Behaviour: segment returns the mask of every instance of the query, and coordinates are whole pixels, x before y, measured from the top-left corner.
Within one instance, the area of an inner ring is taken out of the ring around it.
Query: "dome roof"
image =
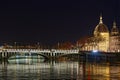
[[[102,16],[100,16],[100,20],[99,24],[95,27],[94,34],[95,35],[99,33],[109,32],[109,31],[106,25],[104,23],[103,25]]]
[[[109,31],[106,25],[104,24],[98,24],[95,29],[96,32],[109,32]]]

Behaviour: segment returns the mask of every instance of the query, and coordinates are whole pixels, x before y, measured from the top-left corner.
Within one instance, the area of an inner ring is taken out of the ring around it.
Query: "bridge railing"
[[[67,53],[65,54],[74,53],[78,53],[80,51],[77,49],[71,49],[67,50],[59,49],[0,49],[0,52],[22,52],[27,53],[25,52],[38,53],[36,52],[41,53]]]
[[[51,51],[48,49],[0,49],[0,52],[46,52],[46,53]]]
[[[54,53],[78,53],[80,51],[77,49],[65,50],[60,49],[62,50],[58,49],[52,49],[51,51]]]

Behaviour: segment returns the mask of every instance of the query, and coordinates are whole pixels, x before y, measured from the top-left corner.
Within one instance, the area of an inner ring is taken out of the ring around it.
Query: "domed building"
[[[109,47],[109,31],[106,25],[104,23],[103,25],[102,16],[100,16],[100,20],[99,24],[95,27],[94,33],[94,37],[99,41],[96,42],[97,46],[97,50],[104,51],[108,51]]]
[[[85,43],[83,48],[81,49],[84,50],[89,51],[93,50],[106,51],[104,52],[108,51],[109,47],[109,31],[106,25],[104,24],[103,23],[102,16],[101,14],[99,24],[95,27],[94,31],[93,35],[94,33],[93,37],[88,38],[86,43]]]
[[[102,15],[101,14],[99,23],[95,28],[93,34],[94,34],[93,37],[91,37],[87,38],[85,43],[83,45],[85,46],[81,47],[81,50],[87,51],[96,50],[107,52],[107,51],[112,52],[120,52],[120,34],[119,30],[116,26],[116,25],[115,21],[113,24],[113,28],[112,28],[110,33],[108,27],[104,24],[102,19]]]
[[[117,27],[115,21],[113,24],[113,28],[111,29],[110,38],[110,51],[113,52],[120,52],[120,36],[119,29]]]

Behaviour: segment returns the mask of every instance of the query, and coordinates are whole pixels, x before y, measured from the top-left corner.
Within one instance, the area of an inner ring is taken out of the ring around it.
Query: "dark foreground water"
[[[0,80],[120,80],[120,66],[119,62],[117,63],[105,63],[89,62],[72,61],[56,62],[52,61],[54,62],[43,62],[27,64],[16,64],[4,62],[3,61],[0,65]]]

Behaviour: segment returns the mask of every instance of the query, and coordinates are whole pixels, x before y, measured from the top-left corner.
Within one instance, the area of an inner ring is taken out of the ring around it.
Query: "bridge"
[[[9,57],[16,55],[18,53],[22,54],[26,53],[30,53],[39,55],[45,57],[43,58],[52,59],[58,59],[60,57],[67,57],[71,58],[74,57],[75,59],[78,58],[80,59],[82,55],[82,58],[87,59],[85,58],[90,58],[95,56],[96,57],[97,55],[97,58],[107,58],[108,57],[112,59],[111,57],[118,56],[120,56],[120,55],[117,54],[120,54],[120,53],[116,54],[115,53],[101,52],[95,53],[97,52],[87,51],[81,51],[78,49],[71,49],[67,50],[59,49],[0,49],[0,59],[9,59]]]
[[[37,54],[42,56],[46,58],[56,57],[64,55],[75,54],[79,54],[79,50],[77,49],[64,50],[60,49],[0,49],[0,58],[7,58],[18,53],[22,54],[25,53],[37,53]]]

